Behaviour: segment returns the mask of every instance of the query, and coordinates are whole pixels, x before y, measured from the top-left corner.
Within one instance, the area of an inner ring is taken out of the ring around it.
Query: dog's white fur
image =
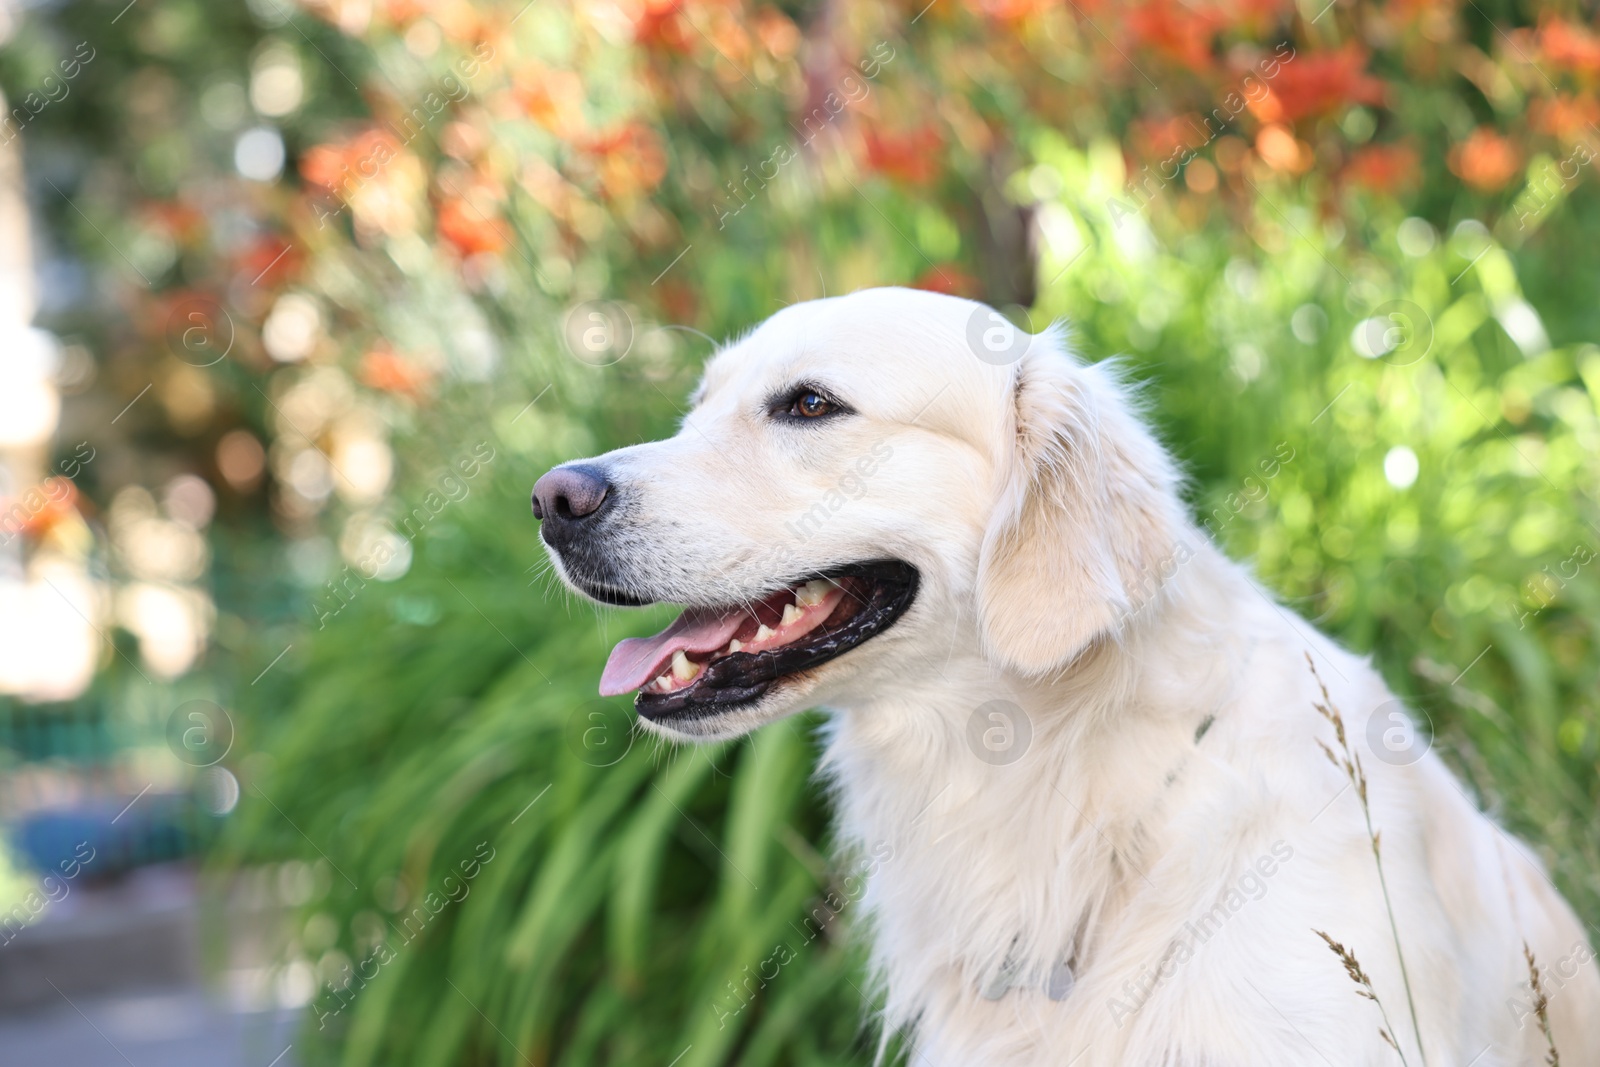
[[[1072,359],[1058,330],[1033,337],[1018,362],[997,366],[978,358],[968,338],[981,305],[926,293],[883,288],[787,308],[714,358],[678,435],[595,458],[619,490],[619,514],[597,534],[629,589],[643,598],[705,605],[750,600],[794,578],[852,561],[894,556],[919,568],[922,587],[912,609],[887,633],[777,688],[752,709],[715,720],[651,726],[667,736],[732,736],[811,705],[830,708],[825,764],[846,844],[882,857],[865,896],[887,1031],[915,1033],[915,1064],[1214,1067],[1396,1064],[1378,1029],[1389,1026],[1412,1067],[1503,1067],[1543,1062],[1544,1037],[1530,1007],[1524,940],[1543,965],[1554,1039],[1566,1064],[1600,1064],[1600,980],[1584,930],[1529,851],[1480,814],[1436,755],[1393,767],[1367,747],[1368,718],[1393,699],[1376,670],[1289,612],[1213,546],[1185,513],[1174,463],[1145,427],[1114,372]],[[1420,1051],[1360,802],[1317,743],[1335,744],[1306,657],[1326,683],[1370,779],[1370,804],[1415,1008]],[[770,399],[800,382],[826,386],[855,413],[800,427],[769,416]],[[1388,1014],[1364,999],[1314,929],[1354,950]],[[973,740],[992,735],[1027,749],[1004,763]]]

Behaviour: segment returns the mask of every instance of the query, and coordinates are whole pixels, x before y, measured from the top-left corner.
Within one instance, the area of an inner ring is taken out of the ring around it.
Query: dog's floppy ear
[[[1064,668],[1095,638],[1116,634],[1170,575],[1184,524],[1173,463],[1134,412],[1127,394],[1106,365],[1082,366],[1067,353],[1061,331],[1054,327],[1035,337],[1017,368],[1014,388],[1015,431],[1003,488],[982,546],[977,592],[984,643],[990,655],[1012,669],[1035,676]]]

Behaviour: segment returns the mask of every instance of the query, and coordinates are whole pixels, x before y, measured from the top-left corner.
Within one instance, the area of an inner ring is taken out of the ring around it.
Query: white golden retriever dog
[[[1207,539],[1185,511],[1177,470],[1108,368],[1074,360],[1059,330],[1016,334],[982,304],[923,292],[881,288],[789,307],[714,356],[677,435],[555,468],[535,485],[534,509],[561,577],[605,604],[677,603],[687,609],[663,634],[619,643],[601,677],[602,694],[633,692],[644,725],[671,739],[730,738],[815,705],[830,709],[825,763],[846,845],[881,857],[863,897],[885,1006],[884,1031],[914,1033],[915,1064],[1152,1067],[1386,1066],[1497,1067],[1543,1063],[1547,1045],[1530,993],[1525,941],[1540,961],[1552,1035],[1565,1064],[1600,1065],[1600,980],[1584,929],[1528,850],[1486,819],[1414,733],[1375,669],[1278,604]],[[1358,791],[1318,744],[1342,751],[1316,679],[1321,678],[1367,776],[1372,826],[1380,835],[1384,892]],[[1349,948],[1378,998],[1367,999],[1316,930]]]

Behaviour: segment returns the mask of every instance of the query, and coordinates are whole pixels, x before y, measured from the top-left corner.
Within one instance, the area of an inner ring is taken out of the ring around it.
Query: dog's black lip
[[[635,709],[642,717],[658,723],[715,717],[754,704],[784,678],[828,662],[888,630],[914,602],[921,576],[913,565],[892,558],[855,563],[809,575],[775,588],[785,588],[813,578],[863,578],[874,583],[867,604],[837,627],[816,639],[754,653],[734,653],[709,662],[692,685],[666,694],[640,690],[635,697]]]
[[[577,576],[571,576],[570,580],[580,591],[590,598],[612,606],[631,607],[642,607],[652,605],[655,601],[611,588]]]

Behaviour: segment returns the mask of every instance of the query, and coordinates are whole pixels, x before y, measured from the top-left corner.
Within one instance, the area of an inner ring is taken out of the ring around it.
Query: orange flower
[[[332,144],[320,144],[312,147],[302,154],[298,168],[303,178],[310,183],[332,189],[338,185],[345,165],[343,152],[340,147]]]
[[[943,139],[937,129],[928,124],[914,130],[899,134],[879,132],[869,128],[864,131],[863,140],[866,167],[889,177],[917,185],[927,184],[937,175],[939,159],[943,149]]]
[[[744,25],[744,11],[724,7],[714,8],[699,17],[703,20],[701,28],[716,57],[725,60],[713,68],[719,78],[732,82],[742,81],[741,71],[747,67],[751,50],[751,37]]]
[[[300,252],[289,242],[276,234],[260,236],[251,241],[234,258],[235,270],[245,278],[266,289],[273,289],[298,272],[302,258]]]
[[[1126,11],[1125,24],[1138,44],[1170,60],[1197,72],[1204,72],[1213,68],[1212,40],[1226,22],[1219,11],[1199,9],[1176,0],[1151,0]]]
[[[144,206],[143,213],[149,223],[164,230],[180,243],[188,243],[202,232],[206,221],[203,212],[192,206],[175,200],[149,202]]]
[[[424,370],[407,361],[386,346],[379,346],[363,354],[359,369],[359,379],[371,388],[416,398],[423,395],[430,380],[430,375]]]
[[[534,65],[519,70],[513,79],[512,96],[532,120],[563,139],[569,139],[582,133],[586,126],[584,115],[585,93],[581,78],[575,71],[549,69]]]
[[[1600,123],[1600,102],[1591,96],[1559,95],[1553,98],[1533,101],[1529,108],[1530,120],[1534,130],[1567,142],[1578,141],[1593,127]]]
[[[1553,64],[1577,71],[1593,73],[1600,72],[1600,37],[1586,26],[1552,18],[1543,23],[1538,32],[1538,45],[1545,58]]]
[[[1454,13],[1452,5],[1453,0],[1391,0],[1385,9],[1398,21],[1410,24],[1431,17],[1437,17],[1454,18]]]
[[[1451,148],[1448,159],[1450,169],[1468,185],[1481,192],[1492,192],[1506,185],[1519,171],[1521,164],[1521,154],[1510,140],[1488,127],[1478,127],[1467,140]]]
[[[668,321],[676,323],[689,323],[695,321],[699,313],[700,292],[694,285],[679,281],[669,276],[658,284],[659,293],[658,299]]]
[[[378,174],[388,162],[403,151],[400,141],[388,132],[377,129],[367,129],[342,142],[331,142],[314,146],[303,155],[300,162],[300,172],[307,181],[325,187],[336,194],[344,195],[347,186],[360,186]]]
[[[1358,149],[1344,169],[1343,175],[1346,181],[1388,195],[1415,184],[1418,177],[1419,154],[1411,146],[1399,144],[1372,144]]]
[[[766,7],[757,15],[755,21],[756,34],[763,46],[773,57],[784,61],[794,54],[800,42],[801,34],[795,23],[782,13]]]
[[[403,25],[427,13],[429,8],[428,0],[383,0],[380,8],[388,21],[396,25]]]
[[[1256,151],[1269,166],[1278,171],[1297,175],[1309,170],[1314,160],[1310,147],[1296,139],[1286,127],[1270,123],[1260,131],[1256,140]]]
[[[439,205],[437,213],[437,228],[440,236],[450,243],[464,256],[499,252],[507,246],[503,230],[482,210],[459,197],[449,197]]]
[[[25,515],[20,522],[20,533],[36,541],[42,540],[52,528],[75,512],[78,493],[75,485],[69,478],[51,476],[34,488],[18,496],[11,504],[8,514],[16,510],[14,505],[20,504]]]
[[[661,139],[654,130],[639,122],[629,122],[595,138],[583,145],[583,150],[596,158],[603,193],[613,199],[627,199],[653,190],[666,175],[666,158]]]
[[[1210,137],[1203,121],[1198,115],[1191,113],[1180,117],[1143,119],[1135,121],[1132,132],[1134,140],[1146,158],[1164,160],[1187,149],[1203,147]]]
[[[968,0],[969,5],[976,13],[998,21],[1009,22],[1017,22],[1036,14],[1042,13],[1058,6],[1053,0]]]
[[[964,271],[952,261],[933,265],[912,283],[913,288],[953,295],[974,298],[980,294],[981,284],[975,277]]]
[[[1352,104],[1374,105],[1383,104],[1387,89],[1382,81],[1366,73],[1367,53],[1361,46],[1353,43],[1334,51],[1311,54],[1299,54],[1281,65],[1276,77],[1267,83],[1269,94],[1259,109],[1253,104],[1252,108],[1263,121],[1279,121],[1290,124],[1302,119],[1340,110]]]
[[[357,164],[365,164],[368,169],[374,161],[383,157],[397,155],[403,147],[395,136],[386,131],[378,129],[368,129],[351,139],[346,146],[347,160]]]
[[[686,55],[693,49],[692,30],[686,26],[680,12],[683,5],[681,0],[644,0],[641,9],[634,19],[634,35],[636,43],[648,49],[654,49]]]
[[[431,4],[430,16],[439,26],[444,37],[448,40],[460,43],[478,42],[489,39],[485,33],[485,20],[479,6],[464,0],[452,0],[452,2]]]

